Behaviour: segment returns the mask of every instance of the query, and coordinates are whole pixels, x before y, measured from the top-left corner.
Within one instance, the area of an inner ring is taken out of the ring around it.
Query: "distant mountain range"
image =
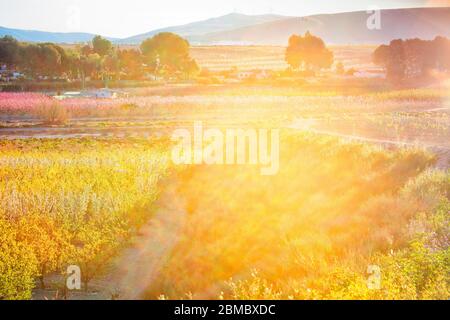
[[[194,23],[155,30],[128,38],[120,39],[108,38],[116,44],[139,44],[144,40],[160,32],[174,32],[186,38],[194,45],[219,45],[223,44],[248,45],[286,45],[291,34],[302,34],[308,31],[323,38],[329,44],[374,44],[387,43],[393,39],[402,38],[414,38],[431,39],[439,35],[450,37],[450,7],[435,8],[389,9],[381,10],[381,30],[371,30],[366,26],[370,14],[364,11],[332,14],[325,14],[302,17],[290,17],[275,15],[261,15],[253,16],[235,13]],[[11,35],[21,41],[36,42],[75,43],[90,41],[95,35],[86,33],[58,33],[0,28],[0,36]]]
[[[276,15],[259,15],[253,16],[235,13],[232,13],[227,15],[202,21],[192,23],[184,25],[171,27],[155,30],[139,35],[120,40],[121,43],[134,44],[140,43],[144,40],[160,32],[172,32],[189,39],[190,40],[198,38],[200,39],[204,36],[206,36],[211,33],[217,33],[229,31],[244,27],[248,27],[285,19],[288,17]]]
[[[95,35],[87,33],[60,33],[40,31],[30,30],[25,30],[5,28],[0,26],[0,37],[8,35],[12,36],[20,41],[27,42],[42,42],[65,43],[78,43],[91,41]],[[115,41],[120,40],[115,38],[107,38],[111,41]]]
[[[235,29],[195,36],[191,37],[191,42],[208,43],[263,44],[286,45],[291,34],[303,34],[308,31],[323,38],[327,43],[336,44],[377,44],[389,42],[393,39],[419,38],[426,39],[431,39],[439,35],[450,37],[450,7],[442,8],[389,9],[381,11],[381,30],[370,30],[367,26],[367,20],[371,15],[364,11],[345,13],[316,15],[312,16],[289,18]]]

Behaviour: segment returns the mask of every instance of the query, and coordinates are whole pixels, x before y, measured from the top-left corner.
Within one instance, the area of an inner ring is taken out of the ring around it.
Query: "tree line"
[[[432,40],[411,39],[405,40],[399,39],[391,41],[389,45],[380,45],[373,53],[372,59],[375,64],[381,66],[385,69],[387,79],[399,84],[407,82],[424,81],[436,78],[441,74],[447,75],[450,71],[450,40],[444,37],[439,36]],[[334,63],[334,56],[332,51],[327,48],[324,41],[320,38],[311,34],[310,32],[306,32],[304,36],[298,35],[291,35],[285,55],[285,59],[292,70],[299,71],[305,71],[313,74],[318,70],[331,68]],[[344,65],[340,62],[336,64],[336,72],[339,74],[345,74]]]
[[[437,75],[435,73],[446,73],[450,72],[450,40],[444,37],[437,37],[433,40],[412,39],[404,40],[399,39],[391,41],[389,45],[381,45],[373,52],[373,62],[378,65],[383,67],[386,71],[387,78],[397,83],[408,81],[426,80]]]
[[[84,79],[88,77],[92,79],[137,80],[142,79],[146,73],[162,77],[178,76],[189,79],[199,73],[199,67],[196,61],[190,57],[190,45],[188,41],[173,33],[165,32],[143,41],[138,49],[123,49],[115,47],[110,41],[100,36],[94,37],[91,43],[65,48],[53,43],[41,43],[37,44],[20,42],[8,35],[0,39],[0,65],[6,65],[9,69],[19,71],[34,79],[40,76],[53,77],[63,77],[69,79]],[[333,63],[333,53],[326,46],[323,40],[307,32],[304,36],[292,35],[286,52],[286,61],[294,71],[308,71],[313,72],[331,67]]]
[[[123,49],[116,47],[108,40],[98,35],[88,44],[64,48],[53,43],[41,43],[37,44],[20,42],[8,35],[0,39],[0,65],[6,65],[8,69],[18,71],[33,79],[40,77],[61,77],[69,79],[84,79],[88,77],[95,80],[116,79],[114,80],[129,79],[138,80],[143,78],[147,73],[159,77],[175,77],[188,79],[200,71],[195,60],[190,57],[190,45],[188,41],[172,33],[161,33],[146,40],[141,44],[139,49]]]
[[[107,39],[97,36],[88,44],[64,48],[52,43],[44,43],[36,44],[19,42],[10,36],[0,37],[0,65],[7,65],[10,69],[19,71],[33,79],[44,76],[52,78],[59,77],[84,80],[88,77],[94,80],[140,80],[150,74],[156,77],[166,78],[189,79],[198,74],[200,69],[197,63],[190,55],[190,45],[188,41],[173,33],[163,32],[143,41],[138,49],[116,47]],[[418,39],[394,40],[388,45],[381,45],[373,52],[373,62],[384,68],[388,79],[397,83],[433,77],[434,71],[448,73],[450,69],[450,40],[443,37],[438,37],[430,41]],[[318,71],[331,68],[334,63],[334,55],[321,38],[306,32],[303,36],[294,34],[290,38],[285,54],[285,59],[291,71],[302,72],[306,75],[313,75]],[[339,74],[345,74],[344,66],[337,62],[335,71]]]

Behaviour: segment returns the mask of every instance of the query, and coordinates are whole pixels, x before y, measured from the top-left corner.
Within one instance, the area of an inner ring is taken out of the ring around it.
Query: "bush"
[[[166,173],[167,166],[165,142],[149,141],[145,139],[128,142],[120,140],[69,139],[65,140],[31,140],[2,141],[0,148],[2,155],[0,169],[0,261],[0,299],[29,299],[36,280],[50,274],[57,274],[68,265],[79,265],[85,288],[93,277],[97,276],[109,266],[110,259],[125,245],[133,232],[150,218],[151,206],[158,196],[157,183]]]
[[[350,76],[354,76],[357,71],[356,69],[352,68],[348,69],[345,73],[345,75]]]
[[[31,214],[20,219],[17,225],[17,233],[18,239],[28,247],[32,249],[37,260],[39,271],[39,276],[42,288],[45,288],[44,278],[48,274],[60,270],[64,262],[67,261],[67,257],[71,247],[69,241],[69,236],[67,232],[58,226],[52,218],[44,215],[35,214]]]
[[[41,104],[38,108],[38,117],[47,124],[54,125],[59,125],[66,124],[69,119],[68,113],[65,107],[61,106],[58,102],[53,102],[50,104]]]
[[[12,224],[4,220],[0,219],[0,300],[31,299],[31,291],[34,286],[34,278],[38,273],[36,259],[31,248],[20,242],[16,239],[17,234]]]
[[[120,109],[124,111],[133,111],[139,109],[139,106],[137,104],[133,103],[125,103],[120,106]]]

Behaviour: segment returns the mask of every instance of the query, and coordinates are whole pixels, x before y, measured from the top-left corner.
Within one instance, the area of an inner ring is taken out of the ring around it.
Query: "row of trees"
[[[161,33],[142,42],[139,49],[123,49],[117,48],[107,39],[97,36],[88,44],[65,49],[52,43],[31,44],[27,43],[21,43],[9,36],[0,39],[0,64],[5,64],[12,69],[21,71],[34,79],[38,76],[61,77],[72,79],[82,79],[89,77],[96,79],[140,79],[147,73],[164,77],[176,76],[190,78],[199,72],[199,68],[195,60],[190,57],[190,45],[188,41],[173,33]],[[307,32],[304,36],[294,35],[289,39],[289,43],[286,53],[286,60],[293,70],[299,70],[314,71],[331,67],[333,63],[333,53],[326,46],[323,40]]]
[[[388,45],[382,45],[377,48],[373,54],[373,59],[374,63],[385,68],[388,79],[397,83],[401,83],[410,80],[425,80],[435,77],[437,73],[443,73],[447,74],[450,70],[450,40],[444,37],[438,37],[430,41],[418,39],[399,40],[394,40]],[[296,35],[292,35],[287,48],[285,57],[286,61],[293,70],[299,70],[312,72],[323,69],[328,69],[334,64],[334,57],[332,51],[329,50],[322,39],[306,32],[304,36]],[[345,69],[341,62],[336,65],[336,72],[339,74],[345,74]]]
[[[373,52],[373,59],[374,63],[383,67],[386,71],[388,79],[397,82],[412,80],[426,79],[433,75],[433,72],[439,72],[446,73],[450,71],[450,40],[443,37],[437,37],[433,40],[429,41],[418,39],[400,40],[402,39],[394,40],[388,45],[381,45]]]
[[[199,68],[195,60],[190,57],[190,45],[188,41],[175,34],[166,32],[158,34],[142,42],[139,49],[122,49],[114,47],[110,41],[97,35],[90,44],[66,49],[52,43],[31,44],[19,42],[13,38],[8,36],[0,38],[0,65],[7,65],[12,69],[20,71],[33,78],[38,76],[63,77],[70,79],[84,79],[88,77],[95,79],[142,79],[145,74],[152,74],[158,77],[173,77],[189,79],[199,73]],[[446,72],[450,70],[450,40],[443,37],[436,37],[432,42],[419,39],[401,40],[394,40],[388,45],[380,45],[373,54],[373,61],[386,69],[387,77],[394,81],[401,81],[428,77],[432,70]],[[314,72],[323,69],[329,69],[334,63],[333,52],[327,48],[323,40],[307,31],[304,36],[294,34],[290,37],[285,56],[286,61],[292,70]],[[343,65],[337,64],[337,73],[342,72]]]
[[[0,145],[5,162],[0,167],[0,275],[0,301],[6,299],[31,299],[31,291],[37,284],[46,289],[48,276],[67,276],[67,267],[71,265],[79,266],[84,289],[88,290],[90,280],[108,270],[111,261],[150,217],[159,191],[158,187],[167,174],[166,145],[147,140],[135,143],[87,140],[81,141],[69,139],[65,141],[27,141],[30,152],[24,152],[31,157],[19,166],[11,164],[21,146],[13,142],[1,141]],[[62,277],[51,280],[51,287],[64,295],[66,291],[65,281]]]
[[[141,44],[140,49],[122,49],[114,47],[110,41],[97,35],[89,44],[66,49],[52,43],[42,43],[38,44],[22,43],[9,36],[0,38],[0,65],[5,65],[10,69],[20,71],[33,79],[39,76],[62,77],[70,79],[84,79],[88,77],[95,79],[141,79],[147,73],[163,77],[171,77],[175,76],[189,78],[199,72],[199,68],[195,60],[189,56],[190,47],[189,42],[175,34],[169,33],[161,33],[151,38],[146,40]]]

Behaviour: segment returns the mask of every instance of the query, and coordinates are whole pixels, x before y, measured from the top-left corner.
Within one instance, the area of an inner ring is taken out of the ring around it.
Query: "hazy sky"
[[[89,32],[109,36],[124,37],[146,32],[157,28],[187,23],[235,12],[250,14],[260,14],[271,13],[285,15],[297,16],[321,13],[330,13],[343,11],[366,10],[372,6],[383,8],[411,7],[441,5],[450,6],[450,0],[427,1],[423,0],[156,0],[11,0],[0,0],[0,26],[24,29],[30,29],[59,32]]]

